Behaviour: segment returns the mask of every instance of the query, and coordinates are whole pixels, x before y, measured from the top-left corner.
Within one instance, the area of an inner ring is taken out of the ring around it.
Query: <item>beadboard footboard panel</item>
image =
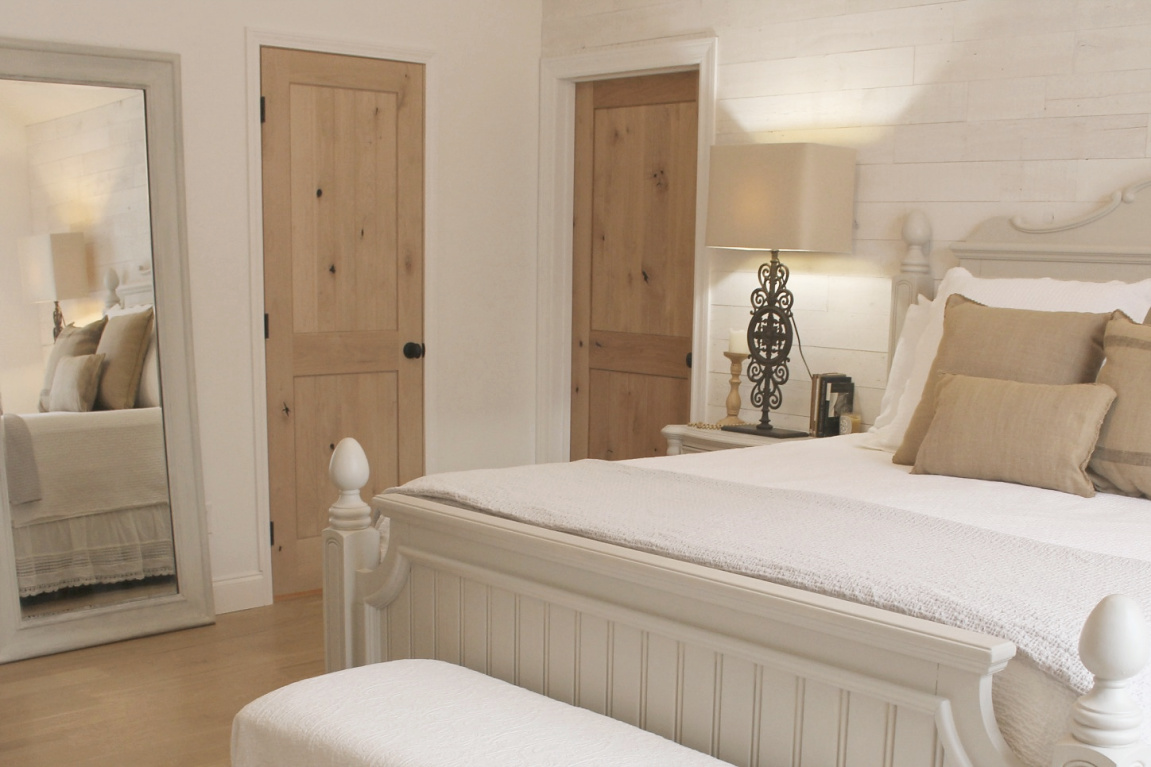
[[[722,572],[419,499],[383,495],[372,506],[387,519],[377,560],[358,570],[343,594],[354,616],[341,643],[348,648],[350,665],[405,658],[433,658],[460,664],[557,699],[617,718],[739,765],[870,765],[883,766],[1018,765],[995,726],[991,705],[991,677],[1014,655],[1014,645],[1005,641]]]

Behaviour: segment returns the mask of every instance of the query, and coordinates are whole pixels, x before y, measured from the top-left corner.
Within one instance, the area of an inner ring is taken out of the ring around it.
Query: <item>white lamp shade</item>
[[[808,143],[792,144],[752,144],[715,146],[711,148],[708,218],[706,244],[713,247],[739,249],[850,253],[852,248],[855,177],[855,149]]]
[[[31,302],[57,301],[85,297],[89,294],[84,237],[82,233],[61,233],[21,238],[16,245],[20,260],[25,294]]]

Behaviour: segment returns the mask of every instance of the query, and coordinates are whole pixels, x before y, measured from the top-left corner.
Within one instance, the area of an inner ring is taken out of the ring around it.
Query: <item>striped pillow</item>
[[[1116,390],[1116,400],[1104,423],[1088,469],[1099,491],[1151,497],[1151,326],[1137,324],[1125,318],[1110,320],[1105,331],[1104,346],[1106,361],[1099,374],[1098,381]]]

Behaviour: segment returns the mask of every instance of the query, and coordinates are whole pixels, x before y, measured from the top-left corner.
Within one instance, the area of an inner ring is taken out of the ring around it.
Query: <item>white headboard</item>
[[[966,239],[952,244],[951,250],[961,265],[979,277],[1049,277],[1090,281],[1124,280],[1135,281],[1151,277],[1151,182],[1150,178],[1113,193],[1109,201],[1097,210],[1077,219],[1046,225],[1033,225],[1018,217],[996,217],[979,224]],[[893,278],[889,351],[894,351],[908,306],[921,294],[933,296],[938,275],[933,275],[924,251],[931,238],[930,223],[922,212],[913,211],[907,219],[902,233],[909,248],[899,274]]]

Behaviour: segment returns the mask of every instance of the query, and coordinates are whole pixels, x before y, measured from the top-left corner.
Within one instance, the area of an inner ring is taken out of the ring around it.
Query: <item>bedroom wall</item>
[[[252,281],[253,259],[263,259],[250,248],[248,122],[255,95],[247,92],[246,29],[423,52],[432,55],[428,144],[429,232],[427,259],[427,468],[437,470],[529,463],[534,455],[535,208],[540,0],[486,0],[483,4],[453,0],[197,0],[92,0],[88,2],[0,0],[6,36],[171,52],[181,56],[184,156],[193,331],[205,492],[209,513],[211,563],[218,611],[234,610],[270,601],[270,583],[259,567],[267,536],[257,510],[262,491],[258,450],[266,435],[255,427],[263,383],[252,370],[263,345]]]
[[[141,276],[140,267],[151,267],[151,240],[143,93],[138,93],[123,100],[27,126],[27,147],[29,190],[29,224],[31,233],[82,232],[85,240],[90,298],[60,302],[65,322],[82,325],[100,317],[107,296],[104,281],[106,270],[114,268],[122,282],[150,279],[150,271]],[[51,347],[52,305],[39,304],[42,354],[46,360]]]
[[[896,271],[903,252],[900,232],[906,212],[919,207],[934,225],[933,260],[939,268],[949,265],[948,243],[964,237],[977,222],[990,215],[1022,213],[1035,223],[1083,213],[1117,189],[1151,174],[1151,4],[1142,0],[812,0],[544,0],[543,47],[545,56],[674,36],[713,33],[719,38],[717,143],[816,141],[858,148],[855,254],[849,257],[789,257],[797,318],[813,372],[842,371],[856,378],[865,422],[875,418],[886,375],[887,277]],[[745,325],[759,257],[712,250],[709,421],[721,417],[728,388],[728,329]],[[794,356],[779,425],[801,427],[806,423],[810,386],[801,361]]]
[[[16,243],[19,238],[30,234],[28,199],[29,195],[26,130],[24,124],[0,111],[0,232],[5,233],[0,239],[0,395],[3,409],[9,412],[30,412],[36,409],[43,376],[43,367],[40,352],[37,308],[25,301],[19,264],[16,254]]]

